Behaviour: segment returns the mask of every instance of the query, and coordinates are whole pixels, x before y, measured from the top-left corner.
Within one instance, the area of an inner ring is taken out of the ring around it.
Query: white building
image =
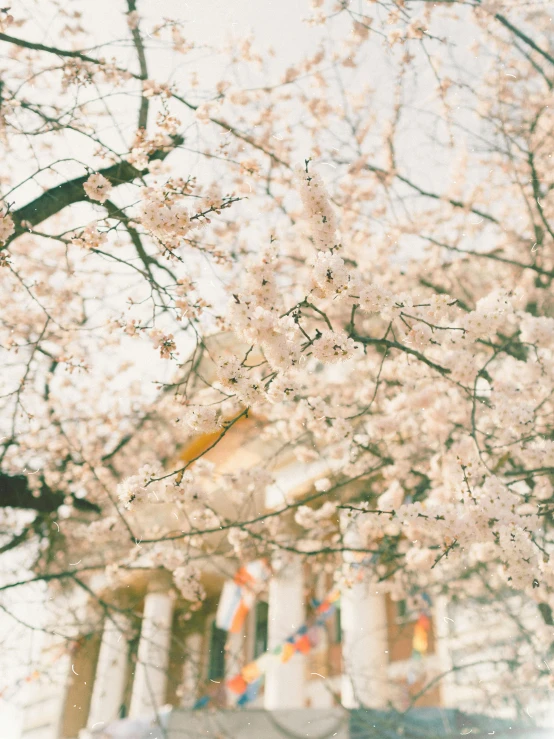
[[[218,584],[215,580],[203,608],[192,620],[182,620],[188,611],[174,593],[170,578],[156,573],[119,593],[112,593],[112,602],[120,602],[124,611],[132,600],[136,623],[126,614],[106,616],[101,633],[85,638],[72,653],[63,655],[33,686],[25,719],[23,739],[68,739],[111,736],[107,728],[123,717],[131,733],[120,735],[132,737],[138,726],[162,724],[169,708],[191,708],[202,694],[211,698],[208,709],[233,707],[236,697],[225,686],[225,679],[239,672],[244,665],[281,642],[307,619],[307,595],[325,591],[325,583],[310,581],[308,568],[293,556],[270,581],[267,596],[251,609],[242,632],[230,635],[214,626]],[[423,687],[421,678],[409,685],[412,624],[401,617],[397,605],[359,583],[342,595],[340,606],[321,630],[320,644],[305,655],[297,653],[285,664],[278,659],[270,666],[258,698],[240,714],[262,708],[275,713],[297,709],[318,709],[314,715],[324,722],[343,715],[337,706],[386,708],[390,700],[400,707],[406,704],[408,695]],[[427,679],[441,661],[432,633],[429,654],[423,659]],[[440,706],[444,699],[436,688],[419,703]],[[52,661],[56,646],[45,649],[45,665]],[[133,730],[132,719],[140,720]]]

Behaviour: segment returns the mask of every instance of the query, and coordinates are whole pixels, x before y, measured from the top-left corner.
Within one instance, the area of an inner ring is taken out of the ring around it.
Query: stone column
[[[192,633],[185,639],[186,655],[183,669],[182,698],[182,706],[185,708],[192,708],[198,697],[198,689],[202,671],[202,635],[199,633]]]
[[[120,614],[111,614],[105,620],[95,676],[88,720],[87,724],[89,728],[101,723],[105,725],[119,718],[124,695],[127,674],[128,654],[128,640],[130,632],[130,623],[128,618]]]
[[[454,620],[450,617],[448,607],[448,599],[444,596],[438,596],[435,600],[432,611],[435,639],[435,650],[439,660],[439,668],[441,673],[446,673],[440,682],[441,700],[441,704],[445,707],[451,707],[456,706],[458,690],[454,680],[454,673],[452,672],[451,641],[452,630],[454,632]]]
[[[354,553],[345,552],[344,559],[343,585],[341,595],[341,621],[343,666],[342,689],[342,703],[347,708],[367,707],[372,708],[384,708],[387,702],[387,681],[388,649],[387,620],[384,594],[380,593],[378,585],[368,583],[366,578],[362,576],[363,570],[351,566],[357,561]],[[358,532],[356,517],[343,515],[341,521],[344,545],[361,549],[361,539]]]
[[[245,629],[244,627],[237,633],[228,633],[225,648],[225,677],[228,678],[232,677],[239,673],[246,663],[244,658],[245,638]],[[236,700],[236,693],[226,688],[227,698],[227,705],[232,706]],[[255,603],[251,612],[255,614]]]
[[[160,578],[152,581],[145,597],[141,631],[129,715],[133,718],[146,715],[157,714],[165,702],[167,682],[167,672],[171,639],[171,631],[174,601],[174,596],[169,591],[169,582]]]
[[[304,603],[304,583],[302,562],[298,556],[294,555],[290,559],[273,562],[274,574],[269,583],[268,612],[268,646],[270,652],[304,623],[305,616]],[[264,707],[268,710],[305,708],[305,656],[296,652],[287,663],[283,663],[279,660],[272,661],[265,678]]]

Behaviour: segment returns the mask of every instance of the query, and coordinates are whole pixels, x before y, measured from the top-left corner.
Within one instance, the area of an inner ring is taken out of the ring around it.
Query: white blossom
[[[93,200],[103,203],[107,200],[112,189],[112,185],[109,180],[99,173],[93,173],[86,181],[83,186],[88,197]]]

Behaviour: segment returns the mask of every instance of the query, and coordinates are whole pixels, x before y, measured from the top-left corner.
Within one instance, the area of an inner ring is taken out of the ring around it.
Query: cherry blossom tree
[[[552,178],[554,47],[546,10],[509,3],[315,0],[298,13],[313,46],[289,67],[246,35],[211,53],[217,80],[201,74],[204,51],[181,20],[164,18],[134,0],[114,3],[101,37],[91,22],[91,4],[48,1],[60,43],[43,43],[31,12],[16,7],[0,10],[0,127],[3,151],[0,179],[0,344],[2,349],[0,471],[3,559],[23,551],[28,572],[8,574],[0,587],[2,598],[35,582],[78,586],[95,596],[88,575],[105,569],[114,580],[135,567],[164,567],[195,608],[202,599],[201,561],[219,555],[243,560],[282,551],[300,553],[316,570],[336,570],[351,547],[342,538],[340,518],[355,517],[363,545],[354,549],[366,573],[396,600],[422,593],[471,596],[502,604],[515,592],[537,615],[532,633],[524,624],[502,659],[511,689],[525,681],[546,684],[554,640],[553,505],[554,200]],[[253,502],[272,483],[284,454],[304,463],[325,462],[328,470],[303,495],[261,512]],[[219,474],[204,455],[248,423],[271,450],[260,465]],[[178,512],[178,525],[140,513],[168,503]],[[210,441],[185,461],[179,454],[192,438],[204,435]],[[233,505],[221,509],[220,495]]]

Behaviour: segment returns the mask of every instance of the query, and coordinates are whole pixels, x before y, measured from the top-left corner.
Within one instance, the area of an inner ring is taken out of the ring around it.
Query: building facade
[[[119,593],[112,593],[112,602],[121,604],[122,614],[106,616],[101,631],[83,638],[32,686],[23,734],[24,739],[71,739],[110,736],[115,724],[124,727],[161,724],[171,709],[191,709],[209,698],[206,708],[197,708],[194,713],[235,708],[236,697],[224,682],[240,671],[242,667],[282,642],[301,625],[313,619],[313,603],[322,597],[329,584],[324,577],[310,578],[309,567],[296,557],[288,558],[270,580],[266,595],[255,602],[240,633],[230,634],[218,628],[215,622],[218,594],[212,589],[201,610],[191,619],[188,607],[176,596],[169,577],[157,572]],[[318,630],[318,642],[307,654],[295,653],[286,664],[277,659],[269,667],[257,697],[244,707],[243,712],[263,709],[273,712],[309,710],[322,717],[335,715],[337,707],[406,708],[431,678],[442,670],[440,637],[432,620],[427,654],[413,659],[414,615],[406,612],[404,603],[396,603],[360,582],[342,594],[339,606]],[[413,702],[419,706],[444,706],[446,697],[436,685]],[[54,643],[45,649],[45,661],[55,650]],[[129,616],[128,602],[133,601],[133,617]]]

